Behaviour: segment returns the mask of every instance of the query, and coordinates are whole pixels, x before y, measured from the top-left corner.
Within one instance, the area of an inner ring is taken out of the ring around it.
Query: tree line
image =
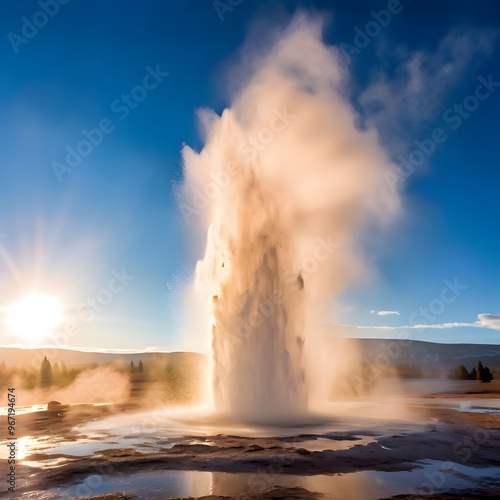
[[[131,395],[137,394],[139,397],[142,393],[141,386],[145,384],[149,387],[153,382],[159,394],[167,403],[188,403],[199,399],[202,393],[204,377],[203,364],[193,364],[182,362],[160,362],[145,364],[140,360],[136,361],[113,363],[115,369],[129,375],[131,384]],[[34,366],[6,366],[5,362],[0,363],[0,388],[6,388],[15,383],[19,389],[30,390],[38,388],[45,389],[59,389],[70,385],[78,375],[89,369],[97,367],[97,364],[77,367],[67,367],[64,361],[52,363],[45,355],[38,368]]]
[[[455,369],[450,371],[449,378],[461,380],[474,380],[486,383],[490,382],[493,378],[493,375],[491,371],[487,366],[483,366],[483,365],[480,359],[476,367],[473,367],[470,373],[464,365],[460,365]]]
[[[0,365],[0,388],[4,388],[16,384],[21,389],[31,390],[38,387],[45,388],[55,385],[60,388],[64,387],[72,383],[81,371],[79,368],[67,368],[64,362],[52,364],[45,356],[38,369],[36,366],[16,366],[8,367],[4,360]]]
[[[130,373],[143,373],[144,369],[143,365],[142,360],[140,360],[138,365],[137,368],[132,360],[130,363]]]

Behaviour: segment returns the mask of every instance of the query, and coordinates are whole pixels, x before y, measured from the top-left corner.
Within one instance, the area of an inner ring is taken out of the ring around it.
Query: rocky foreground
[[[385,432],[375,429],[357,429],[354,433],[329,432],[312,434],[306,433],[275,437],[245,437],[223,434],[202,437],[186,435],[173,442],[168,439],[157,441],[157,449],[150,452],[139,452],[132,447],[109,449],[83,457],[61,454],[32,453],[26,460],[39,463],[41,467],[18,466],[18,484],[15,498],[54,499],[63,497],[55,493],[47,493],[48,488],[81,481],[94,474],[131,474],[139,472],[168,471],[178,470],[268,474],[270,482],[257,491],[240,495],[238,499],[298,499],[327,498],[321,494],[298,487],[289,488],[272,485],[272,478],[281,474],[307,476],[321,474],[329,475],[363,471],[396,471],[411,470],[420,466],[418,461],[427,459],[460,464],[478,468],[500,467],[500,414],[460,412],[454,410],[435,408],[431,405],[411,409],[421,422],[419,426],[402,431]],[[31,436],[42,435],[50,428],[66,441],[76,440],[74,425],[98,420],[112,412],[129,412],[127,408],[94,407],[82,405],[68,408],[54,406],[50,410],[21,415],[19,419],[19,431]],[[500,498],[499,484],[478,484],[477,488],[452,494],[403,494],[392,498],[408,499],[427,498],[439,499],[476,498]],[[300,445],[318,439],[331,441],[333,450],[311,451]],[[115,493],[93,497],[107,500],[135,498],[129,494]],[[223,496],[205,496],[197,498],[210,499],[231,498]],[[349,442],[343,450],[334,444],[339,442]],[[43,465],[49,459],[58,466]],[[490,394],[484,398],[496,397]],[[451,398],[460,396],[447,395]]]

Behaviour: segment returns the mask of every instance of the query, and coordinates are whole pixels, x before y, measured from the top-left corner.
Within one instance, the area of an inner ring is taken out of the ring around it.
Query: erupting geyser
[[[328,386],[328,375],[320,373],[323,359],[317,347],[317,323],[331,318],[334,297],[362,271],[359,249],[362,229],[369,223],[390,221],[397,209],[398,197],[386,180],[386,174],[396,170],[381,147],[375,129],[360,129],[360,120],[346,97],[347,76],[339,51],[322,43],[322,20],[299,14],[266,53],[245,58],[247,78],[240,84],[231,106],[219,116],[207,111],[200,113],[206,132],[205,146],[199,154],[188,148],[184,148],[185,180],[180,208],[186,222],[199,221],[207,237],[204,259],[198,263],[196,285],[206,299],[213,358],[213,396],[217,411],[239,418],[267,420],[299,417],[310,409],[312,396]],[[330,352],[330,366],[336,357]]]
[[[240,183],[238,204],[234,206],[233,214],[221,211],[220,217],[210,229],[205,263],[212,287],[212,310],[213,376],[215,403],[219,408],[237,415],[255,418],[265,409],[266,414],[275,417],[306,410],[307,398],[306,379],[303,350],[304,346],[304,292],[301,274],[293,276],[297,286],[289,286],[286,280],[287,274],[293,267],[293,253],[288,242],[289,228],[281,221],[280,209],[250,170],[238,178],[236,183]]]

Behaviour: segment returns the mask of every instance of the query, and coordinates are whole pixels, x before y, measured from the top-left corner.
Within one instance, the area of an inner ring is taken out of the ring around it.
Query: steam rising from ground
[[[56,388],[25,390],[19,391],[17,398],[17,404],[21,406],[46,403],[50,400],[55,400],[65,404],[76,404],[91,403],[95,404],[112,402],[115,403],[126,401],[129,395],[130,389],[129,378],[128,374],[122,373],[110,366],[104,366],[82,371],[69,386],[62,388]]]
[[[322,41],[322,21],[299,14],[264,55],[254,57],[253,71],[220,117],[211,112],[200,113],[207,137],[203,150],[198,154],[187,146],[184,150],[185,180],[181,211],[188,222],[203,209],[203,230],[207,236],[204,259],[198,262],[196,285],[206,299],[213,358],[213,387],[216,409],[239,418],[267,420],[285,416],[293,418],[308,411],[325,387],[329,374],[322,373],[317,324],[330,319],[334,297],[365,272],[360,252],[365,227],[391,222],[398,208],[398,197],[385,181],[384,173],[397,170],[380,145],[376,130],[359,128],[360,119],[346,97],[347,74],[338,50]]]

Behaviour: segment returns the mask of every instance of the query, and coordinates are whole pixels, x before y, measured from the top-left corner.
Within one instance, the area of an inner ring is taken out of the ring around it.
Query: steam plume
[[[363,240],[363,229],[391,221],[398,209],[398,197],[387,184],[383,174],[396,169],[380,145],[376,130],[359,128],[360,119],[344,94],[348,76],[339,52],[322,41],[322,20],[302,14],[296,17],[264,55],[253,57],[254,65],[248,79],[241,83],[230,107],[219,117],[210,111],[201,113],[207,142],[199,155],[187,146],[183,151],[185,180],[181,210],[186,218],[203,211],[202,229],[207,236],[205,254],[197,267],[197,288],[205,294],[212,345],[214,401],[218,410],[242,418],[270,419],[303,414],[309,410],[314,389],[325,382],[312,367],[316,359],[316,324],[330,314],[334,297],[363,274],[364,268],[359,249]]]

